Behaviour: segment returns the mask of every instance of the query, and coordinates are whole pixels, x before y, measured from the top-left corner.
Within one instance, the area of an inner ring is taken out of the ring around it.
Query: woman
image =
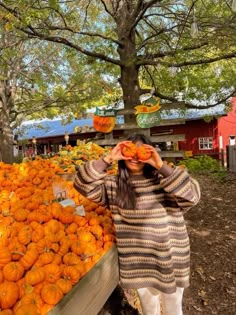
[[[112,213],[114,222],[119,260],[120,284],[125,289],[137,289],[144,315],[158,315],[161,311],[166,315],[182,315],[182,297],[184,288],[189,285],[189,276],[190,258],[189,241],[184,220],[183,213],[198,203],[200,196],[200,191],[198,183],[190,177],[187,171],[178,167],[172,168],[164,163],[148,138],[143,135],[137,134],[125,141],[118,143],[107,156],[102,159],[88,162],[79,168],[74,185],[79,192],[90,199],[109,207]],[[144,144],[146,151],[151,153],[151,157],[144,162],[136,157],[131,158],[125,157],[122,153],[123,148],[128,146],[131,141],[138,147]],[[118,176],[107,175],[106,170],[113,161],[118,161]]]

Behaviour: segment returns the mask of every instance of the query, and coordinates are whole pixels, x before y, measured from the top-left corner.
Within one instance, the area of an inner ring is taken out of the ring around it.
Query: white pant
[[[184,288],[177,288],[176,292],[171,294],[166,294],[161,292],[154,288],[139,288],[141,289],[137,289],[142,309],[142,311],[143,315],[183,315],[182,306],[182,301]]]

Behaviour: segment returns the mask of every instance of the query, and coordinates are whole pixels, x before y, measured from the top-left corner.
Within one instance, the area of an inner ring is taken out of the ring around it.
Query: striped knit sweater
[[[114,201],[116,196],[117,186],[115,176],[107,175],[105,171],[108,166],[102,159],[97,161],[90,161],[80,167],[76,176],[74,184],[75,188],[82,194],[93,201],[103,204],[111,209],[116,233],[117,247],[119,260],[120,280],[121,286],[126,289],[134,289],[146,287],[153,287],[165,293],[172,293],[176,291],[176,287],[186,287],[189,285],[190,263],[190,253],[189,240],[183,216],[182,214],[198,203],[200,196],[200,191],[198,183],[193,179],[189,175],[186,171],[179,168],[172,169],[165,165],[159,170],[160,178],[146,178],[142,175],[132,175],[131,182],[136,194],[137,204],[136,209],[122,209],[117,206]]]

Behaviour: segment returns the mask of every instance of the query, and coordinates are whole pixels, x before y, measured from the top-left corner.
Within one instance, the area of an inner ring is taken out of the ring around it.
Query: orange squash
[[[41,296],[44,302],[48,304],[53,305],[57,304],[62,298],[64,294],[63,293],[59,286],[58,286],[55,284],[48,284],[48,283],[44,285],[41,290]]]
[[[73,285],[77,283],[81,277],[81,274],[79,270],[74,266],[66,266],[63,270],[62,274],[64,278],[70,280]]]
[[[41,298],[40,294],[35,292],[30,292],[32,293],[28,293],[23,296],[21,300],[21,305],[35,305],[40,309],[43,304],[42,298]],[[30,312],[29,314],[31,314]],[[34,314],[33,312],[32,314]]]
[[[61,275],[61,271],[59,266],[56,264],[48,264],[44,266],[43,266],[45,273],[45,281],[50,283],[54,283],[59,279]]]
[[[11,253],[9,249],[8,248],[8,247],[3,246],[1,247],[0,248],[0,269],[2,269],[5,265],[6,264],[10,262],[11,260]]]
[[[10,281],[17,281],[22,278],[25,270],[23,265],[19,262],[15,262],[11,261],[5,265],[3,269],[3,273],[5,280]]]
[[[37,259],[39,255],[37,251],[38,250],[32,249],[28,249],[24,255],[20,260],[21,264],[23,265],[25,269],[27,269],[31,268],[33,264],[34,264]]]
[[[124,157],[134,158],[136,155],[136,145],[134,143],[130,142],[131,143],[127,143],[123,145],[121,151]]]
[[[35,285],[39,283],[44,281],[45,277],[45,272],[43,268],[41,267],[39,267],[33,266],[32,269],[27,272],[25,276],[25,280],[27,284],[31,285]]]
[[[13,311],[11,309],[8,309],[0,311],[0,315],[13,315]]]
[[[19,307],[15,312],[14,315],[27,315],[31,314],[36,315],[40,315],[40,312],[37,306],[33,304],[24,304],[20,306]]]
[[[8,309],[10,308],[15,304],[18,299],[19,295],[19,290],[18,285],[14,282],[9,281],[5,281],[0,284],[0,308],[4,310],[4,309]]]
[[[137,157],[138,159],[142,161],[148,160],[151,157],[152,153],[146,148],[144,148],[146,147],[142,145],[138,147],[137,148],[137,153],[136,151]]]
[[[30,243],[31,242],[32,228],[28,225],[24,226],[19,232],[18,235],[18,239],[21,244],[26,245]]]
[[[72,284],[70,280],[68,279],[61,278],[56,281],[56,285],[61,289],[64,294],[68,293],[71,289],[72,288]]]

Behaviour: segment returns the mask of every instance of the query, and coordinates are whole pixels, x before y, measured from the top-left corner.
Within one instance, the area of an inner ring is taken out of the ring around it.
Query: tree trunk
[[[0,160],[6,163],[10,163],[11,165],[14,161],[13,150],[13,133],[12,129],[10,125],[10,113],[11,91],[9,86],[7,82],[5,81],[0,81]]]
[[[139,66],[136,65],[137,56],[135,44],[135,31],[124,31],[121,26],[122,31],[118,33],[119,41],[123,44],[118,47],[118,51],[122,65],[120,68],[121,72],[119,81],[123,92],[123,97],[124,105],[125,109],[134,109],[134,106],[139,105],[140,88],[138,75],[139,71]],[[129,114],[125,116],[125,122],[132,123],[136,122],[135,115],[133,114]],[[126,28],[129,29],[129,27]]]

